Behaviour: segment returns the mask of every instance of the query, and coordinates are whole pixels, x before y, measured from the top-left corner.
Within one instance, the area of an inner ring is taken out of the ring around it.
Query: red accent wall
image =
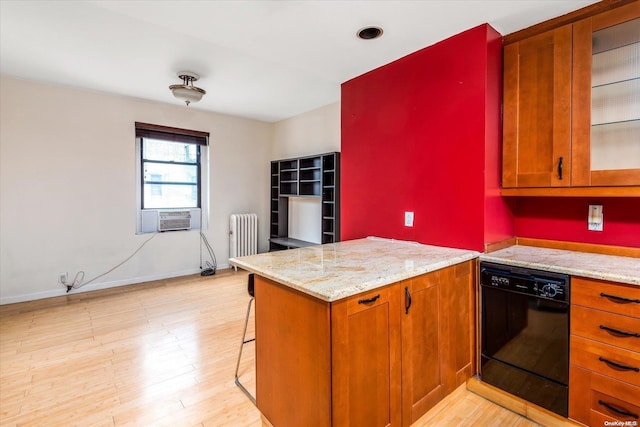
[[[517,236],[545,239],[610,245],[634,247],[640,247],[640,198],[605,198],[601,199],[575,198],[517,198],[517,212],[515,222]],[[587,229],[588,204],[603,204],[604,227],[602,232],[591,231]]]
[[[482,250],[485,243],[502,240],[514,235],[512,207],[499,194],[500,154],[501,36],[488,25],[481,25],[426,48],[344,83],[342,87],[341,194],[341,239],[346,240],[372,235],[437,245]],[[414,227],[404,227],[404,211],[415,212]]]

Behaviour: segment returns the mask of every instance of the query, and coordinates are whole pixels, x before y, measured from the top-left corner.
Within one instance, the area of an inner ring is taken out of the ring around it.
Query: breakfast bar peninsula
[[[230,259],[232,265],[255,273],[256,333],[256,403],[265,424],[277,427],[304,426],[408,426],[475,372],[475,287],[477,252],[371,237],[361,239]]]

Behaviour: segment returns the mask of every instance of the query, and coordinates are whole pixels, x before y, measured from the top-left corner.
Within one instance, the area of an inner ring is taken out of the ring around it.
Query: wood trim
[[[516,245],[516,237],[512,237],[507,239],[500,241],[489,243],[485,243],[484,248],[484,253],[489,253],[497,251],[512,246]]]
[[[572,53],[572,27],[564,26],[554,30],[553,43],[553,117],[552,130],[553,165],[550,175],[551,187],[569,187],[571,183],[571,172],[572,168],[571,149],[571,113],[572,65],[571,61]],[[564,175],[562,180],[558,170],[563,161]]]
[[[571,155],[572,159],[571,180],[572,186],[591,186],[591,155],[590,151],[591,145],[591,85],[592,63],[592,35],[591,20],[587,19],[578,22],[573,25],[573,53],[571,105]]]
[[[640,248],[606,245],[586,243],[561,241],[530,238],[517,237],[516,241],[518,245],[540,247],[546,248],[568,250],[619,256],[624,256],[636,258],[640,258]]]
[[[635,1],[627,5],[615,9],[607,13],[600,14],[593,17],[592,22],[594,32],[595,31],[637,18],[640,16],[640,1]]]
[[[506,197],[513,196],[548,197],[640,197],[640,186],[626,186],[624,187],[567,187],[545,188],[541,187],[531,188],[505,188],[501,189],[501,195]]]
[[[504,48],[503,57],[503,130],[502,153],[502,184],[506,187],[515,187],[518,185],[517,178],[518,171],[517,154],[518,147],[519,105],[518,95],[519,91],[519,45],[515,44]]]
[[[275,427],[269,421],[262,413],[261,416],[262,427]]]
[[[550,427],[567,427],[582,426],[581,424],[577,424],[568,419],[558,415],[497,388],[481,381],[478,378],[474,377],[467,380],[467,389],[476,394],[482,397],[542,425]]]
[[[619,170],[597,170],[591,171],[591,183],[594,185],[617,185],[621,186],[630,185],[634,185],[640,183],[640,169],[621,169]]]
[[[603,0],[599,2],[566,14],[537,24],[516,32],[507,35],[503,37],[503,44],[508,45],[522,40],[562,26],[568,24],[620,7],[632,3],[638,3],[638,0]]]

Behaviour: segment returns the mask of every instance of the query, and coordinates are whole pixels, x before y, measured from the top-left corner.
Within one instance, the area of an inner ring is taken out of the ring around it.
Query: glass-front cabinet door
[[[640,2],[635,2],[626,6],[574,23],[574,35],[572,105],[572,186],[615,186],[640,185]]]

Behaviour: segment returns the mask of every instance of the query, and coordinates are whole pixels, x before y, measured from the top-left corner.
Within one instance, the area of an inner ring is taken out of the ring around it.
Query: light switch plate
[[[413,227],[414,217],[414,212],[405,212],[405,221],[404,225],[408,227]]]
[[[589,205],[588,222],[588,230],[593,231],[603,231],[603,205]]]

